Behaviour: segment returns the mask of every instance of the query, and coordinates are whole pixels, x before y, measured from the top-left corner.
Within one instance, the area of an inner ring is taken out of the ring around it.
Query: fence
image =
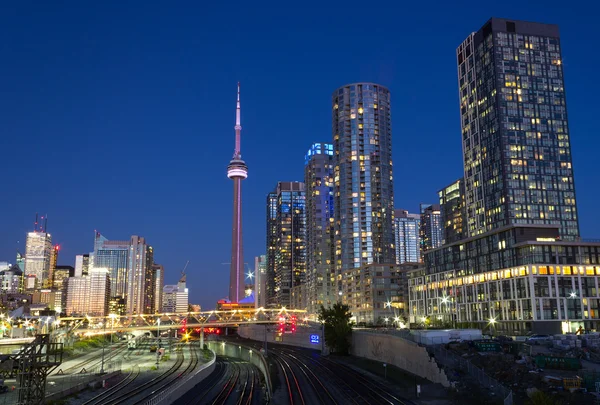
[[[500,382],[486,374],[484,371],[467,360],[447,350],[442,346],[431,346],[426,349],[435,356],[435,360],[437,363],[447,367],[461,370],[465,372],[476,382],[482,387],[492,393],[498,398],[503,399],[503,405],[513,405],[513,396],[511,390],[503,386]]]
[[[177,384],[171,386],[167,389],[163,390],[157,395],[145,402],[145,405],[167,405],[173,403],[184,394],[192,389],[214,370],[216,357],[215,353],[211,351],[212,353],[212,359],[208,362],[202,365]]]

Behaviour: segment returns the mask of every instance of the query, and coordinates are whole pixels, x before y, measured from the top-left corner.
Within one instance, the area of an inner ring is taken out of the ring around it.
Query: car
[[[526,342],[531,344],[538,345],[541,343],[545,343],[550,342],[552,339],[551,335],[539,334],[528,336]]]

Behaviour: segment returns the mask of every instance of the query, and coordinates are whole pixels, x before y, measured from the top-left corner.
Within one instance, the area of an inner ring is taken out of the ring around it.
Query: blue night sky
[[[245,258],[248,263],[265,251],[265,197],[278,181],[302,181],[304,154],[314,141],[331,141],[330,95],[337,87],[351,82],[370,81],[387,86],[392,93],[395,206],[416,211],[420,202],[436,202],[437,190],[462,176],[462,166],[455,49],[471,32],[479,29],[491,16],[551,23],[560,25],[581,232],[584,238],[600,237],[600,220],[597,215],[599,137],[593,120],[599,109],[597,21],[599,6],[588,0],[584,10],[574,2],[546,0],[461,3],[437,1],[407,3],[398,1],[364,2],[260,2],[58,2],[3,2],[0,6],[0,147],[2,153],[0,219],[0,260],[14,262],[15,249],[24,250],[25,233],[32,230],[35,212],[47,213],[54,242],[63,245],[58,264],[74,264],[74,255],[92,250],[94,229],[111,239],[126,239],[134,233],[145,237],[154,246],[156,262],[166,265],[167,283],[175,283],[187,259],[190,301],[209,309],[227,293],[231,237],[232,183],[226,176],[226,167],[233,153],[236,82],[242,83],[242,154],[249,167],[249,177],[244,183]]]

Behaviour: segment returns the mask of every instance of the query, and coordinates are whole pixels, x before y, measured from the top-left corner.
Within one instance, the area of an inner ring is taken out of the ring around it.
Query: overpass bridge
[[[299,324],[308,322],[306,310],[289,310],[284,307],[279,309],[267,309],[263,308],[251,309],[218,310],[198,312],[125,315],[110,314],[105,316],[59,317],[48,327],[56,333],[92,335],[119,332],[150,331],[163,331],[184,328],[189,329],[213,327],[237,327],[244,324],[270,324],[280,322],[291,322],[294,318]]]

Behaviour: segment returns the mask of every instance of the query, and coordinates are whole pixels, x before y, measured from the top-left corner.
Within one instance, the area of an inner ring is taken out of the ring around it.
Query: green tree
[[[350,346],[350,339],[352,331],[352,326],[350,319],[352,315],[349,306],[341,303],[336,303],[330,308],[325,308],[322,304],[319,313],[319,320],[324,323],[324,335],[325,342],[332,352],[340,354],[348,354]]]

